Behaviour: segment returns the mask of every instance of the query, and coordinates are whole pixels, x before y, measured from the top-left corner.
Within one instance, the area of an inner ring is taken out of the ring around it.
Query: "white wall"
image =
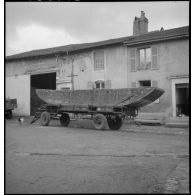
[[[20,76],[16,76],[6,77],[6,98],[17,98],[17,100],[18,108],[17,108],[13,110],[13,114],[18,115],[30,115],[30,75],[22,75]]]

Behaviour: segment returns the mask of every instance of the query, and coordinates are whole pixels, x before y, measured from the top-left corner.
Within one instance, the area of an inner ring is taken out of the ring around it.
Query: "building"
[[[189,114],[189,26],[165,30],[162,28],[157,31],[148,32],[148,21],[143,10],[140,17],[135,17],[133,28],[133,35],[131,36],[91,43],[75,44],[26,52],[6,57],[6,97],[17,98],[19,107],[15,110],[15,114],[29,115],[34,113],[33,108],[37,107],[36,103],[37,101],[34,91],[35,88],[58,89],[62,90],[67,88],[74,89],[111,88],[121,88],[145,86],[156,86],[165,90],[165,94],[153,103],[141,109],[141,112],[165,112],[174,117],[182,114],[188,116]]]

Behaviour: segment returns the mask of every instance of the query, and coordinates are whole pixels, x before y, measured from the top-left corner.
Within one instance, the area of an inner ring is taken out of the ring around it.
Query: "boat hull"
[[[124,106],[137,108],[145,106],[151,103],[160,97],[164,92],[162,89],[153,87],[141,87],[137,88],[133,88],[113,89],[104,89],[98,90],[100,89],[86,90],[56,90],[36,89],[36,92],[38,96],[38,97],[48,104],[59,105],[73,105],[92,106],[101,107],[106,106],[106,107],[110,106],[113,107]]]

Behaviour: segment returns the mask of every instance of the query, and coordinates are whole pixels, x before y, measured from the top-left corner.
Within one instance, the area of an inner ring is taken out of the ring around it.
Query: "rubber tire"
[[[119,130],[121,127],[123,123],[121,122],[123,122],[121,117],[117,116],[116,115],[115,119],[110,118],[112,117],[107,117],[107,121],[108,125],[111,130]]]
[[[50,113],[49,113],[45,111],[46,112],[42,112],[40,119],[41,119],[41,124],[44,126],[48,126],[50,122]]]
[[[62,114],[60,118],[60,122],[62,126],[67,127],[68,126],[70,122],[70,118],[68,114],[67,113],[63,113],[65,114]]]
[[[12,117],[12,110],[7,110],[6,113],[5,118],[7,119],[11,119]]]
[[[93,121],[93,122],[95,129],[100,130],[104,129],[105,127],[106,121],[106,117],[102,114],[98,114],[94,116]]]

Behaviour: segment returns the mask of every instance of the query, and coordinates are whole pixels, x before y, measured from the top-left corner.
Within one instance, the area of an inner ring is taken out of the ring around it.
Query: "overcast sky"
[[[9,2],[6,3],[6,56],[30,50],[60,46],[70,44],[92,42],[132,35],[133,31],[133,21],[135,16],[139,17],[142,10],[146,13],[145,14],[149,21],[149,31],[158,30],[162,27],[166,29],[189,25],[189,2],[185,1],[176,2],[178,1],[166,2],[96,2],[95,3],[91,2],[45,2],[17,2],[13,3]]]

